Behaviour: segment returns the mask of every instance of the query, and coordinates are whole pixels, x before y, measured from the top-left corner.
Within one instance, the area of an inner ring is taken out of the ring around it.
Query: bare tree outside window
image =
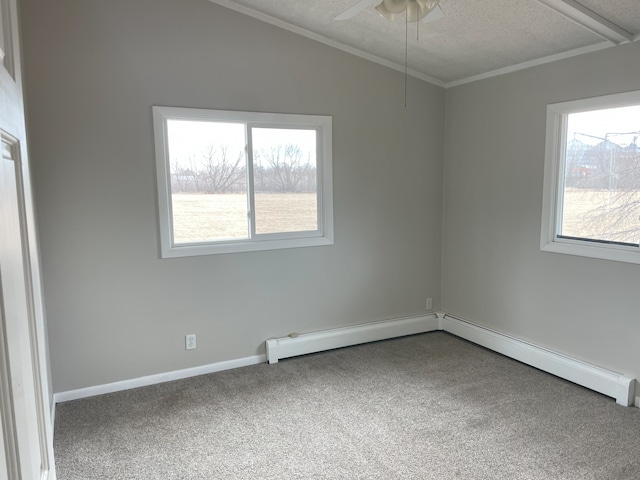
[[[561,236],[565,237],[636,245],[640,244],[640,115],[640,107],[624,107],[568,115],[568,137],[565,161]],[[606,125],[617,112],[625,129],[608,130]]]
[[[229,146],[223,144],[216,148],[210,144],[204,153],[203,151],[203,160],[202,164],[204,168],[206,177],[206,189],[208,193],[234,193],[246,191],[246,163],[243,149],[231,154]]]
[[[315,231],[318,227],[317,204],[316,130],[269,128],[252,128],[254,171],[255,225],[256,233],[261,234],[302,231]]]
[[[172,191],[176,191],[183,192],[187,191],[187,188],[190,177],[190,171],[184,167],[180,165],[180,163],[174,160],[171,165],[171,169]]]
[[[189,168],[189,172],[191,173],[193,190],[185,190],[188,191],[194,191],[197,193],[201,192],[200,185],[200,177],[201,177],[199,165],[200,165],[200,162],[196,155],[197,154],[190,154],[188,158]]]
[[[293,193],[315,191],[316,187],[315,182],[316,172],[315,159],[311,159],[311,151],[303,152],[301,145],[285,144],[254,151],[254,174],[256,181],[256,190],[261,192],[282,193]]]

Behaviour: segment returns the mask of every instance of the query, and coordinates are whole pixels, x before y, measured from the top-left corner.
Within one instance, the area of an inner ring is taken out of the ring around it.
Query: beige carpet
[[[437,332],[343,349],[281,361],[275,365],[260,365],[61,404],[56,409],[55,450],[59,480],[122,479],[385,479],[479,479],[640,480],[640,409],[620,407],[612,400],[476,346],[445,333]]]

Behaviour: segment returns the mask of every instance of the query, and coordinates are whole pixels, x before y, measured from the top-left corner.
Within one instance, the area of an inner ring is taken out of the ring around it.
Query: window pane
[[[173,240],[175,244],[193,243],[229,239],[248,239],[245,139],[244,124],[169,119],[167,123],[170,162],[171,188],[171,203],[173,219]]]
[[[565,170],[564,199],[560,235],[599,241],[636,244],[640,243],[640,149],[638,140],[640,136],[640,106],[634,106],[568,114]]]
[[[161,254],[163,258],[256,251],[329,245],[333,244],[332,156],[332,120],[330,116],[265,113],[154,106],[153,115]],[[247,150],[247,140],[251,141],[252,150]]]
[[[254,175],[255,224],[256,234],[314,231],[318,230],[317,205],[317,187],[316,130],[269,128],[252,128]]]

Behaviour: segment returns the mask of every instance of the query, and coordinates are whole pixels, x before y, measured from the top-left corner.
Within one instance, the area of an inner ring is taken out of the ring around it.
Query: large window
[[[331,117],[323,116],[272,114],[164,107],[156,106],[153,111],[156,151],[162,257],[170,257],[326,245],[333,243],[332,196]]]
[[[547,114],[547,139],[541,245],[542,250],[636,263],[640,263],[640,92],[626,93],[548,105]]]

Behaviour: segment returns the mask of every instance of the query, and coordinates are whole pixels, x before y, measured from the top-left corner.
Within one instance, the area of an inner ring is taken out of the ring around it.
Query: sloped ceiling
[[[640,0],[498,0],[441,0],[440,7],[445,16],[434,20],[428,18],[418,24],[409,23],[407,33],[404,16],[399,14],[393,22],[378,15],[372,4],[348,19],[339,21],[334,18],[354,5],[359,0],[210,0],[216,3],[307,36],[404,72],[405,54],[405,41],[408,32],[408,66],[410,74],[441,85],[450,86],[506,71],[636,40],[640,31]]]

